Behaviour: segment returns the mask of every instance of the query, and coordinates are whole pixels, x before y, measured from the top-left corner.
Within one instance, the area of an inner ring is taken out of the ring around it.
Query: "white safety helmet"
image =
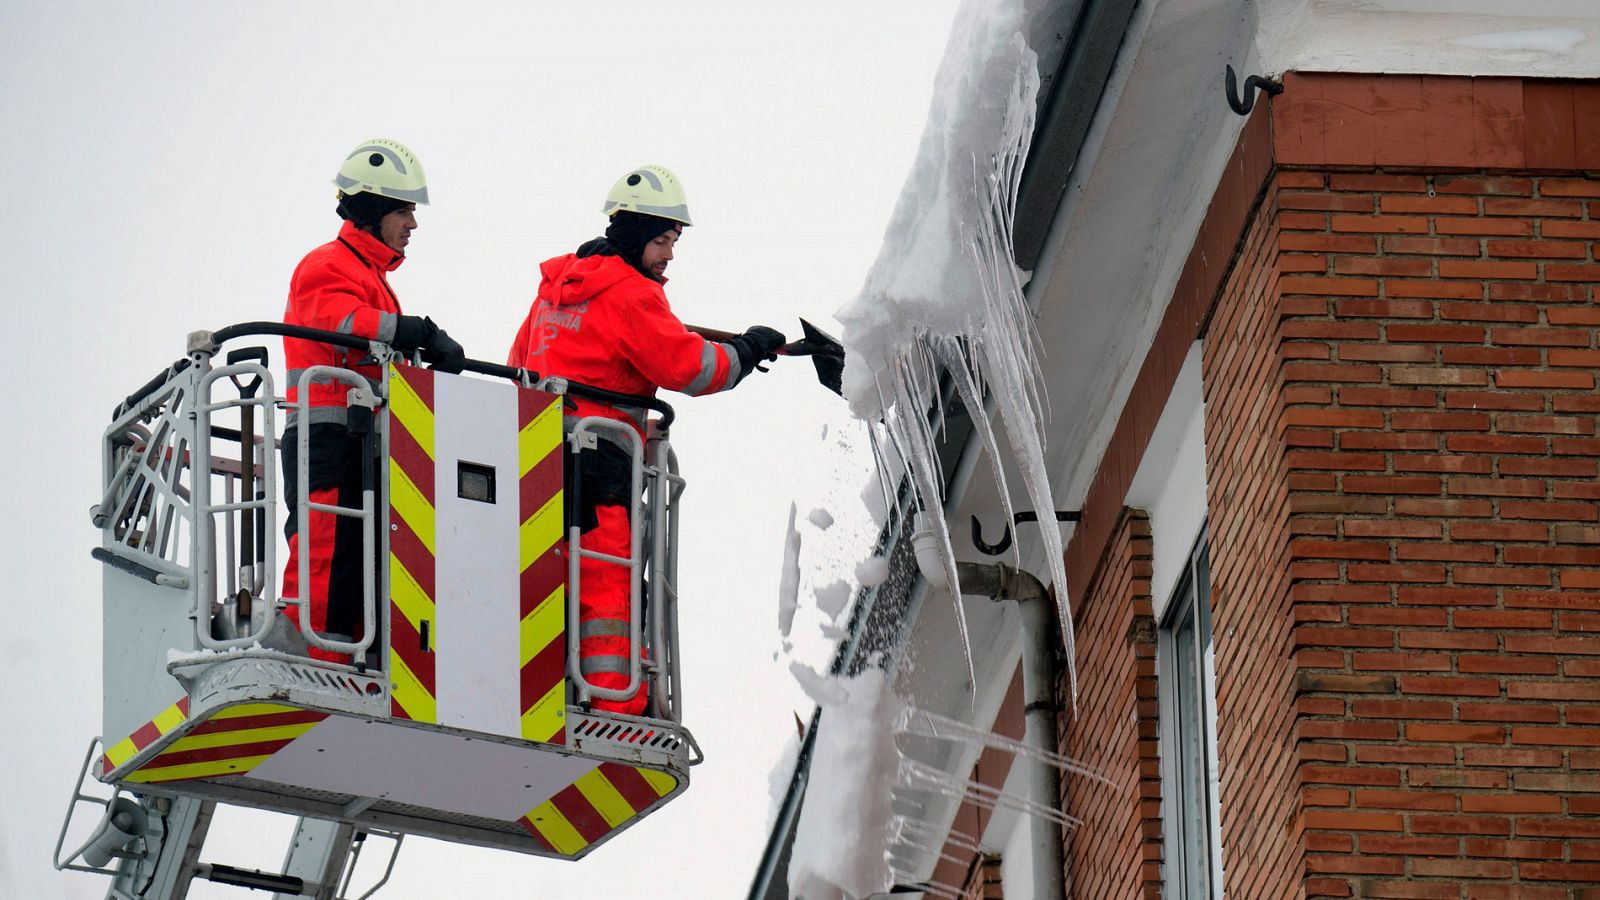
[[[629,211],[676,221],[686,226],[692,225],[682,185],[672,172],[661,166],[647,165],[633,170],[617,181],[606,198],[603,213],[610,217],[621,211]]]
[[[366,192],[409,203],[424,205],[429,203],[426,179],[422,166],[414,154],[400,142],[384,138],[375,138],[362,143],[348,154],[333,181],[342,193],[348,195]]]

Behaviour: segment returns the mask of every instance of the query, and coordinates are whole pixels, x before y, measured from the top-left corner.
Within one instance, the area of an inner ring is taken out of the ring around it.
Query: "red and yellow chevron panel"
[[[125,782],[144,783],[168,782],[242,774],[248,772],[326,718],[326,713],[275,704],[243,704],[218,711],[190,730],[136,770],[123,778]]]
[[[679,785],[675,776],[655,770],[604,762],[525,815],[519,822],[544,849],[565,856],[575,856],[642,813],[654,803],[671,793]]]
[[[105,750],[102,759],[102,774],[107,774],[127,762],[140,752],[185,722],[188,718],[189,698],[185,695],[132,734]]]
[[[438,722],[436,672],[436,546],[435,542],[436,500],[434,445],[434,373],[416,366],[389,366],[390,585],[391,716],[430,723]]]
[[[566,559],[560,551],[564,534],[563,454],[563,410],[560,398],[534,390],[518,389],[518,412],[520,608],[520,684],[521,736],[525,739],[558,744],[565,743],[565,605]]]

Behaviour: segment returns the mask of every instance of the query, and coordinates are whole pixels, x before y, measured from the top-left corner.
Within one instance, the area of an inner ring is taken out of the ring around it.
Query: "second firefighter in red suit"
[[[404,315],[386,276],[403,264],[418,205],[429,201],[421,164],[403,144],[385,138],[366,141],[348,155],[333,183],[339,188],[337,212],[344,221],[335,239],[307,253],[292,276],[283,322],[385,342],[401,352],[421,351],[434,368],[459,373],[466,359],[462,347],[426,318]],[[309,384],[307,422],[295,410],[301,373],[314,365],[350,369],[377,385],[382,373],[376,366],[360,364],[367,352],[287,336],[284,340],[290,410],[282,447],[288,557],[280,595],[308,603],[311,628],[322,636],[347,641],[361,637],[363,567],[376,565],[376,560],[362,557],[360,519],[316,512],[301,517],[298,508],[298,428],[310,429],[309,496],[310,502],[360,508],[362,495],[362,436],[349,433],[346,403],[348,384],[320,379]],[[326,661],[348,661],[348,657],[313,647],[310,655]],[[309,559],[310,585],[300,585],[299,562],[302,553]],[[291,611],[292,625],[299,625],[300,615]]]
[[[712,342],[688,330],[670,309],[664,290],[666,269],[684,227],[691,224],[682,187],[671,171],[648,165],[623,176],[609,194],[603,211],[611,218],[604,236],[582,244],[576,251],[543,262],[538,294],[511,348],[507,364],[613,391],[649,397],[661,388],[696,396],[731,389],[785,344],[784,335],[760,325],[726,342]],[[583,557],[580,561],[580,670],[595,687],[624,690],[629,683],[631,578],[627,567]],[[629,453],[602,439],[596,451],[584,451],[579,493],[581,508],[568,510],[579,522],[583,548],[625,558],[631,555],[631,465]],[[643,437],[644,409],[572,397],[567,412],[569,424],[585,416],[601,416],[629,423]],[[648,692],[642,688],[626,700],[593,699],[593,708],[633,715],[645,712]]]

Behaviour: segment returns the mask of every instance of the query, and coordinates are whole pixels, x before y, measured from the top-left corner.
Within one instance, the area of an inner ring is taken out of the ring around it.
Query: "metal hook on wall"
[[[971,518],[971,538],[974,545],[979,551],[989,556],[997,556],[1009,549],[1013,541],[1012,526],[1006,525],[1001,539],[998,544],[990,544],[984,539],[980,520],[974,514]],[[1054,513],[1056,522],[1078,522],[1081,518],[1081,511],[1063,511],[1059,510]],[[1038,522],[1038,514],[1033,511],[1022,511],[1015,514],[1012,521],[1016,526],[1026,522]]]
[[[1240,97],[1236,73],[1230,63],[1225,70],[1225,85],[1227,98],[1230,108],[1240,116],[1247,115],[1253,107],[1257,89],[1274,96],[1283,92],[1283,85],[1271,81],[1261,76],[1255,75],[1249,76],[1244,83],[1244,94]]]

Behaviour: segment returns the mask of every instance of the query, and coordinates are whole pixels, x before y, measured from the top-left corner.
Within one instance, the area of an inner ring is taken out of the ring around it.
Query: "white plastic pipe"
[[[1052,650],[1054,629],[1054,604],[1042,582],[1032,574],[1006,565],[957,562],[956,567],[961,595],[985,596],[997,602],[1017,601],[1023,634],[1022,661],[1025,716],[1024,743],[1049,755],[1059,753],[1055,714],[1055,687],[1057,680]],[[1028,816],[1033,874],[1033,900],[1060,900],[1063,896],[1063,833],[1058,823],[1036,816]],[[922,577],[932,587],[948,590],[948,578],[937,537],[926,526],[925,514],[919,514],[918,527],[912,538],[915,557]],[[1055,809],[1060,805],[1059,770],[1041,758],[1018,761],[1028,767],[1027,780],[1030,801]]]

